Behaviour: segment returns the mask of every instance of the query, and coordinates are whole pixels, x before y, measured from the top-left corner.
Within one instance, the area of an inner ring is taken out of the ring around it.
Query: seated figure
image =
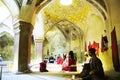
[[[95,53],[95,49],[94,48],[90,48],[89,50],[89,54],[91,57],[89,62],[88,65],[85,64],[83,69],[81,73],[80,74],[81,79],[82,77],[82,80],[106,80],[105,77],[104,73],[104,69],[103,69],[101,60],[97,57]],[[86,65],[86,66],[85,67],[85,65]]]
[[[57,64],[62,64],[63,62],[63,58],[60,56],[58,56],[56,60]]]
[[[47,64],[46,65],[47,61],[46,60],[42,60],[44,61],[40,63],[40,66],[39,71],[42,72],[48,72],[47,68],[46,70]]]
[[[53,56],[51,55],[49,58],[49,63],[54,63],[55,60]]]
[[[74,54],[72,50],[71,52],[70,50],[69,55],[65,60],[62,65],[62,70],[67,71],[77,71],[76,63],[76,59],[74,58]]]

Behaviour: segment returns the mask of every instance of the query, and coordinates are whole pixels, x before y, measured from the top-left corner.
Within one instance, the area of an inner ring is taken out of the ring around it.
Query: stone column
[[[31,37],[32,33],[33,27],[31,23],[23,22],[25,21],[20,21],[20,27],[19,25],[20,29],[20,36],[19,41],[20,39],[19,44],[19,54],[18,58],[19,56],[18,61],[18,71],[21,72],[25,72],[29,70],[28,64],[30,63],[30,59],[31,49],[31,39],[32,35]]]
[[[14,28],[14,34],[15,32],[14,39],[14,59],[13,72],[17,73],[18,72],[24,72],[29,70],[28,64],[30,63],[30,56],[31,52],[30,54],[31,50],[31,36],[33,28],[33,27],[31,23],[28,23],[23,21],[15,20],[13,24]]]
[[[41,62],[43,58],[42,57],[42,52],[43,48],[42,50],[43,46],[43,39],[35,39],[35,54],[37,62]]]

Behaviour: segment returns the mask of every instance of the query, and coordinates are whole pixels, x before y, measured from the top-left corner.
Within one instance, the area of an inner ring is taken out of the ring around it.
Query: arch
[[[66,19],[62,19],[64,20],[61,20],[57,22],[50,27],[49,28],[46,32],[45,34],[45,36],[46,36],[45,39],[43,45],[44,45],[43,48],[43,55],[47,53],[48,50],[54,54],[54,53],[56,54],[57,52],[57,55],[61,53],[61,55],[65,53],[67,53],[71,50],[73,50],[79,58],[80,57],[83,56],[79,53],[82,51],[84,39],[84,34],[82,30],[80,28],[70,21]],[[80,60],[80,63],[82,59],[78,58],[78,63]],[[50,36],[47,36],[46,35],[49,35]],[[45,47],[46,46],[48,47]],[[53,52],[54,51],[56,52]]]
[[[67,39],[67,35],[70,31],[74,31],[73,34],[74,36],[78,37],[79,36],[83,37],[83,33],[84,34],[82,30],[81,31],[80,27],[77,26],[72,22],[66,19],[62,19],[64,20],[61,20],[54,24],[55,25],[56,25],[65,36]],[[75,35],[76,32],[77,35]],[[67,27],[67,28],[66,29],[66,27]],[[68,32],[68,30],[69,30],[69,31]],[[68,37],[68,39],[69,39],[69,38]]]
[[[105,20],[106,20],[108,16],[107,13],[107,8],[105,3],[104,0],[86,0],[91,4],[98,10],[99,10],[100,14],[101,13]]]
[[[79,29],[81,28],[77,26],[72,22],[66,19],[61,19],[63,20],[60,20],[54,24],[50,27],[49,28],[46,32],[45,34],[54,26],[55,26],[62,32],[66,39],[70,39],[68,37],[68,35],[69,31],[73,31],[74,31],[73,35],[75,32],[78,36],[76,37],[81,36],[83,37],[84,33],[83,30]],[[68,32],[68,28],[69,30]]]
[[[16,2],[14,1],[16,0],[1,0],[6,6],[9,10],[12,16],[18,17],[17,16],[19,13],[19,8]],[[12,4],[12,5],[11,6],[11,4]]]
[[[5,31],[12,35],[14,38],[14,34],[12,22],[12,17],[10,16],[8,17],[7,18],[7,19],[0,24],[0,25],[1,30],[0,33]],[[10,21],[11,21],[11,22],[10,23]]]

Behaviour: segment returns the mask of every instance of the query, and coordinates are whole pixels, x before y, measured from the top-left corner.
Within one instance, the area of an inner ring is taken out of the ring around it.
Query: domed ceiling
[[[64,36],[67,28],[67,30],[69,29],[75,31],[74,33],[76,33],[76,29],[78,33],[79,32],[81,33],[78,35],[84,35],[83,30],[85,33],[86,29],[86,25],[88,25],[87,22],[88,16],[91,16],[92,14],[96,15],[101,16],[101,15],[90,3],[85,0],[73,0],[73,3],[70,5],[66,5],[68,6],[60,4],[60,0],[52,0],[54,1],[50,1],[52,2],[44,8],[42,12],[44,17],[45,31],[46,32],[54,25],[58,27],[59,27],[59,28],[64,34]],[[74,28],[75,29],[70,29],[70,28]],[[71,25],[74,27],[70,27]],[[68,26],[69,25],[69,28]]]
[[[49,43],[51,46],[51,52],[53,49],[53,52],[60,51],[55,49],[58,47],[61,47],[61,51],[70,50],[77,50],[78,54],[80,52],[79,50],[82,49],[83,49],[85,36],[91,32],[90,30],[88,33],[88,26],[90,26],[90,27],[94,25],[90,20],[94,20],[94,19],[89,19],[92,18],[88,16],[95,15],[95,19],[96,21],[96,15],[99,21],[99,19],[103,19],[103,17],[97,9],[87,1],[85,0],[73,0],[73,3],[70,5],[64,5],[60,4],[60,0],[52,0],[41,12],[43,16],[45,35],[45,40],[49,42],[45,43],[48,45]],[[61,34],[61,38],[60,36]],[[72,48],[71,46],[72,44]],[[57,36],[59,37],[56,37]],[[45,47],[45,44],[44,45]],[[55,45],[56,44],[58,45]]]

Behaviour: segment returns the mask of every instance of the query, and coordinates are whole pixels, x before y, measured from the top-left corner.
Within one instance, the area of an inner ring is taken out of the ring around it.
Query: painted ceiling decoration
[[[83,31],[73,23],[65,19],[63,20],[62,20],[58,22],[55,24],[58,28],[59,30],[60,28],[60,30],[69,41],[71,38],[69,37],[72,36],[73,41],[74,40],[77,38],[80,38],[78,37],[83,36]],[[71,35],[69,36],[67,35]]]
[[[65,36],[67,35],[66,31],[68,28],[68,31],[70,27],[68,27],[69,24],[71,25],[73,25],[74,23],[75,30],[79,30],[77,32],[81,31],[79,29],[83,30],[84,31],[85,31],[86,21],[88,17],[89,16],[93,14],[96,15],[100,16],[102,15],[98,12],[97,11],[94,7],[90,5],[90,3],[84,0],[76,0],[73,2],[74,3],[68,6],[64,6],[60,4],[59,0],[53,0],[50,4],[41,11],[43,15],[45,27],[45,32],[47,32],[52,26],[57,24],[59,29],[60,29]],[[68,24],[68,23],[65,22],[71,22]],[[61,22],[62,24],[62,25],[60,24]],[[65,27],[62,27],[63,26]],[[73,30],[74,32],[74,29]]]
[[[55,0],[57,1],[53,1],[51,5],[47,6],[48,7],[44,9],[44,13],[49,16],[53,18],[54,19],[59,19],[64,18],[68,19],[72,21],[77,21],[75,20],[80,18],[81,18],[81,17],[86,15],[88,12],[88,11],[90,8],[88,5],[87,6],[85,1],[78,0],[74,2],[72,2],[74,3],[69,6],[62,6],[59,2],[59,0]]]
[[[58,28],[61,29],[61,31],[64,33],[64,36],[66,31],[63,31],[62,28],[64,29],[64,27],[65,27],[66,24],[65,22],[71,22],[71,23],[69,23],[69,24],[73,25],[73,24],[77,26],[77,28],[79,28],[82,27],[82,25],[85,25],[86,22],[85,21],[86,21],[89,11],[93,9],[89,5],[86,5],[86,2],[85,1],[80,1],[80,0],[75,1],[74,3],[68,6],[63,6],[60,4],[59,0],[56,0],[56,1],[51,2],[51,4],[48,5],[46,8],[43,9],[43,15],[44,17],[43,18],[44,18],[44,24],[45,24],[45,33],[49,28],[51,28],[52,25],[55,25],[57,23],[58,26],[58,22],[60,22],[61,21],[62,22],[62,25],[61,26],[65,26],[60,28],[60,23],[59,23],[59,27]],[[68,29],[68,27],[66,27],[67,29],[64,30],[67,30]],[[79,24],[81,24],[81,26]],[[67,24],[68,25],[68,23]],[[64,24],[63,24],[64,23]],[[71,23],[72,23],[72,24]]]

